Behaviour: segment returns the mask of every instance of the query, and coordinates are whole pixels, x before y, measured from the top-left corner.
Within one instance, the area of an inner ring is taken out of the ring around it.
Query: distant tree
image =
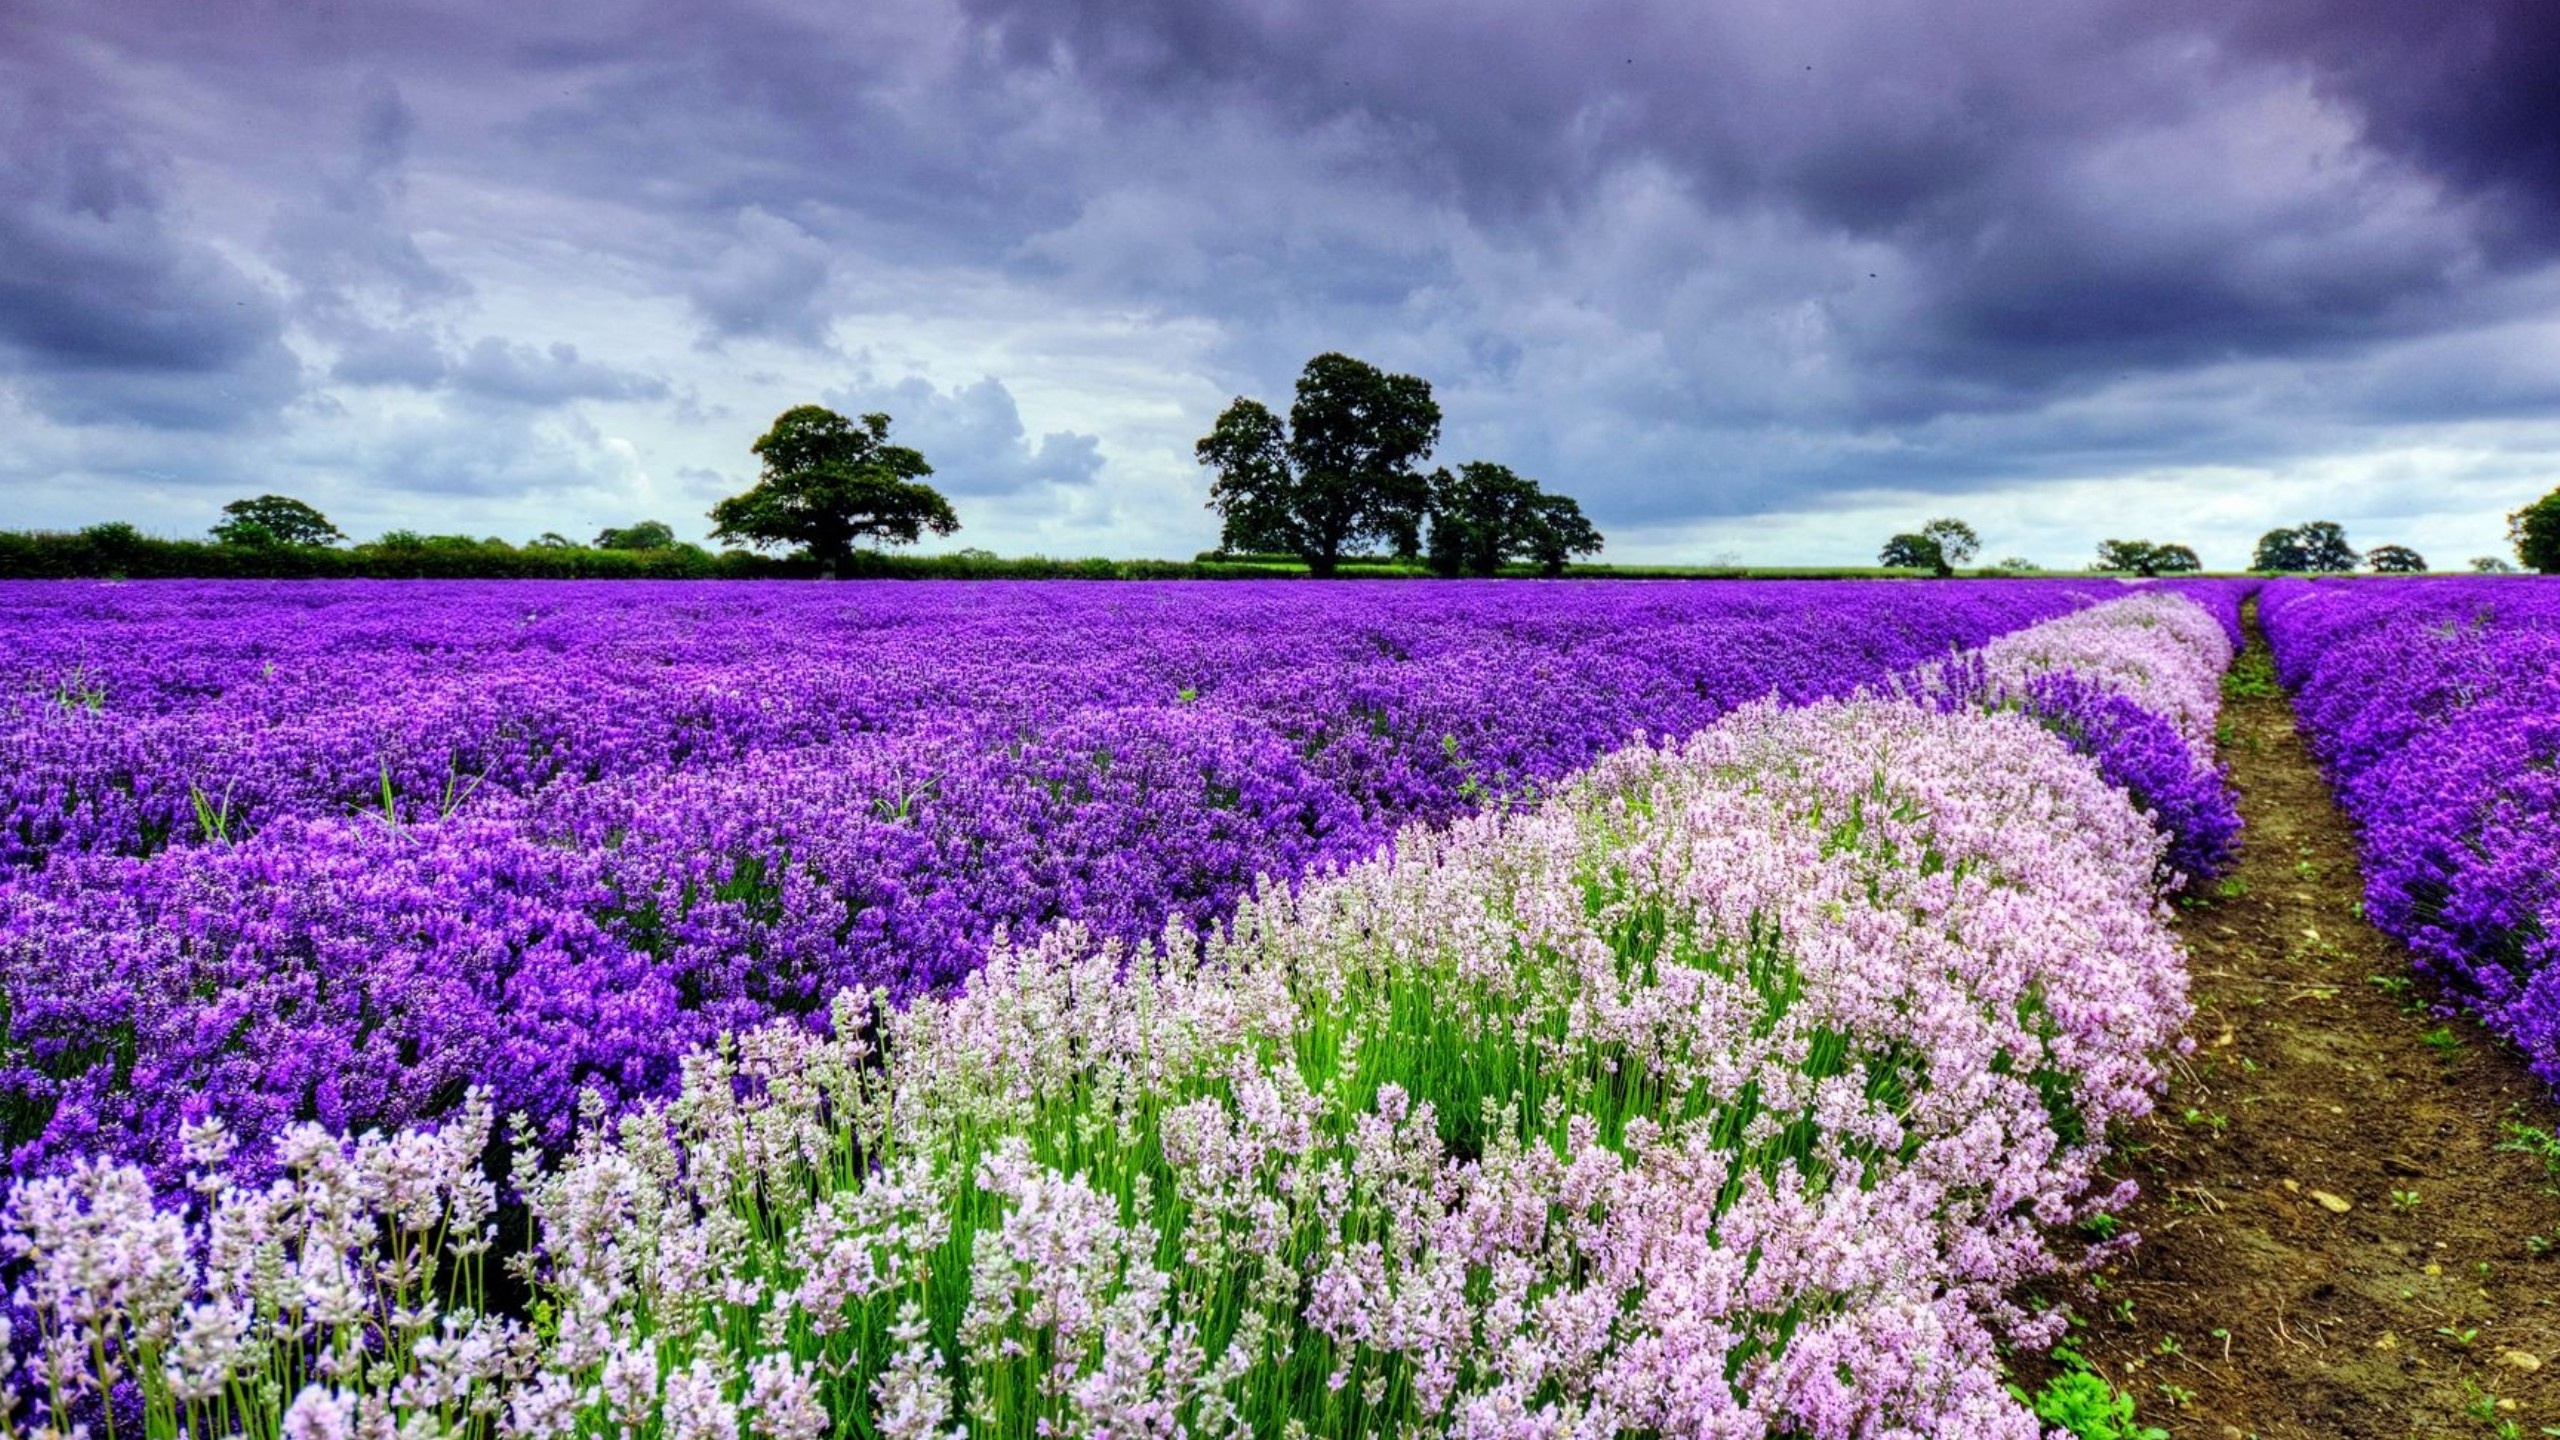
[[[1539,485],[1496,463],[1471,461],[1461,464],[1454,474],[1444,467],[1430,477],[1429,540],[1425,563],[1435,573],[1447,576],[1466,574],[1490,576],[1522,552],[1533,507],[1541,497]]]
[[[1946,567],[1961,565],[1972,559],[1980,551],[1981,539],[1971,526],[1962,520],[1953,518],[1932,518],[1919,529],[1919,535],[1937,542]]]
[[[2041,567],[2031,559],[2019,556],[2009,556],[1999,560],[1991,567],[1998,571],[2009,574],[2029,574],[2038,572]]]
[[[2354,569],[2361,557],[2347,542],[2343,527],[2332,521],[2312,521],[2296,527],[2295,532],[2305,564],[2302,568],[2313,573],[2345,573]]]
[[[762,461],[762,477],[752,489],[719,502],[710,512],[713,539],[743,541],[756,547],[794,546],[829,566],[846,560],[859,539],[911,544],[927,531],[948,536],[960,525],[946,498],[919,480],[934,471],[917,450],[887,443],[890,416],[868,412],[857,423],[823,406],[803,405],[784,412],[751,448]]]
[[[556,532],[546,531],[530,542],[527,548],[540,549],[556,549],[575,548],[573,542]]]
[[[1571,557],[1597,554],[1605,541],[1572,498],[1560,495],[1542,495],[1532,507],[1526,548],[1528,559],[1537,564],[1543,577],[1561,577]]]
[[[2541,574],[2560,574],[2560,489],[2509,516],[2509,537],[2524,568]]]
[[[2298,531],[2289,526],[2269,531],[2260,537],[2254,550],[2251,568],[2254,572],[2273,573],[2299,572],[2308,568]]]
[[[2516,572],[2515,565],[2501,557],[2493,556],[2480,556],[2468,561],[2469,567],[2474,572],[2486,574],[2511,574]]]
[[[1952,575],[1952,568],[1939,541],[1924,534],[1907,532],[1892,536],[1880,550],[1878,564],[1891,568],[1926,569],[1941,577]]]
[[[1537,484],[1496,463],[1467,461],[1453,474],[1445,468],[1431,476],[1430,538],[1426,561],[1434,573],[1492,575],[1506,564],[1533,563],[1547,576],[1560,575],[1573,556],[1598,552],[1603,539],[1570,497],[1548,494]]]
[[[2361,556],[2347,543],[2343,527],[2331,521],[2315,521],[2267,532],[2258,542],[2251,569],[2264,572],[2343,573],[2354,569]]]
[[[249,546],[329,546],[347,538],[314,507],[296,499],[271,494],[232,502],[222,507],[225,519],[212,528],[212,538],[223,544]]]
[[[2157,544],[2144,540],[2109,540],[2101,541],[2095,568],[2104,571],[2134,574],[2147,577],[2165,574],[2193,573],[2201,569],[2200,560],[2191,548],[2181,544]]]
[[[1222,516],[1221,549],[1230,553],[1283,552],[1299,555],[1314,576],[1332,576],[1346,552],[1362,545],[1384,545],[1405,556],[1419,550],[1422,523],[1431,503],[1431,481],[1416,468],[1438,441],[1441,413],[1425,380],[1388,373],[1346,355],[1327,353],[1311,358],[1300,375],[1287,423],[1258,401],[1238,396],[1195,447],[1195,457],[1216,472],[1207,505]]]
[[[2365,561],[2375,573],[2394,574],[2426,573],[2428,566],[2422,555],[2411,548],[2394,544],[2376,546],[2365,555]]]
[[[591,544],[593,548],[611,550],[660,550],[672,548],[677,541],[671,526],[656,520],[643,520],[626,527],[602,529]]]
[[[411,550],[427,548],[431,538],[412,529],[399,528],[384,533],[372,543],[372,548],[388,550]]]

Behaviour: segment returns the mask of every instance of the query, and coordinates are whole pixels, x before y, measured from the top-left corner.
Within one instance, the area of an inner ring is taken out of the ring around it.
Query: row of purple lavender
[[[14,697],[0,751],[17,865],[0,890],[0,977],[12,999],[0,1045],[0,1119],[15,1170],[97,1151],[146,1154],[172,1180],[174,1121],[209,1112],[256,1136],[303,1118],[354,1130],[442,1113],[476,1082],[558,1140],[588,1088],[615,1103],[669,1091],[687,1049],[776,1015],[817,1016],[841,988],[879,986],[899,996],[956,982],[1002,930],[1028,935],[1065,920],[1126,944],[1219,921],[1260,875],[1286,879],[1374,852],[1397,828],[1525,799],[1631,737],[1692,732],[1746,699],[1835,696],[2116,592],[2114,584],[1964,586],[906,587],[455,586],[23,586],[0,591],[0,671]],[[2209,872],[2237,829],[2217,773],[2194,764],[2163,722],[2049,663],[2019,700],[2070,734],[2173,833],[2173,865]],[[2194,594],[2228,611],[2229,586]]]
[[[1637,736],[1692,733],[1743,701],[1833,696],[2117,591],[2105,583],[1395,586],[21,585],[0,588],[1,985],[11,999],[0,1047],[0,1119],[14,1169],[90,1153],[141,1153],[172,1179],[176,1122],[212,1112],[250,1136],[305,1118],[352,1130],[439,1114],[478,1083],[557,1139],[589,1087],[613,1101],[670,1091],[687,1049],[775,1015],[818,1015],[847,986],[906,994],[951,984],[979,963],[998,930],[1029,936],[1063,920],[1129,944],[1224,917],[1260,874],[1284,880],[1373,853],[1399,828],[1524,799]]]
[[[2271,582],[2261,608],[2280,680],[2295,691],[2299,722],[2361,834],[2368,915],[2411,947],[2418,965],[2520,1047],[2538,1076],[2560,1088],[2560,583],[2531,577]]]

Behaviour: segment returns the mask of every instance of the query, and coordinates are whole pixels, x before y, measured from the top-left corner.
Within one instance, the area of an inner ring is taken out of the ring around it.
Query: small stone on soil
[[[2499,1357],[2502,1362],[2519,1370],[2530,1372],[2538,1370],[2544,1362],[2534,1353],[2517,1350],[2505,1350]]]
[[[2353,1208],[2352,1202],[2331,1192],[2315,1189],[2308,1192],[2311,1198],[2323,1208],[2337,1214],[2345,1214]]]

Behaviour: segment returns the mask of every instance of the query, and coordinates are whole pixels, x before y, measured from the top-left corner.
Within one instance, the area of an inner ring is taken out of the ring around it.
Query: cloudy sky
[[[973,543],[1009,553],[1186,555],[1216,538],[1191,444],[1235,394],[1280,401],[1309,355],[1337,349],[1432,381],[1447,418],[1438,460],[1497,459],[1581,499],[1621,561],[1863,562],[1887,531],[1952,512],[1984,532],[1988,552],[2076,566],[2106,534],[2186,541],[2230,567],[2271,524],[2333,517],[2358,541],[2414,543],[2441,566],[2502,548],[2503,513],[2560,484],[2560,7],[2549,0],[877,0],[6,0],[0,34],[0,524],[65,527],[124,517],[162,534],[200,534],[227,499],[274,490],[310,499],[359,537],[395,527],[526,537],[658,517],[699,538],[710,503],[753,479],[749,442],[793,403],[885,411],[935,465]]]

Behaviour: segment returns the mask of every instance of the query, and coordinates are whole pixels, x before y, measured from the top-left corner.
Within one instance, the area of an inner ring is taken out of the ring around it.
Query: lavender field
[[[2346,586],[2292,580],[2272,582],[2262,604],[2281,679],[2298,690],[2301,721],[2362,834],[2368,911],[2383,928],[2408,944],[2421,967],[2522,1050],[2537,1076],[2560,1088],[2560,587],[2536,578],[2406,580]]]
[[[1905,585],[22,585],[0,588],[0,1114],[15,1182],[0,1239],[17,1275],[17,1424],[119,1419],[152,1433],[833,1435],[2037,1435],[1998,1358],[2060,1334],[2020,1293],[2110,1250],[2073,1226],[2127,1198],[2101,1171],[2111,1130],[2148,1111],[2185,1020],[2185,968],[2163,901],[2228,862],[2239,822],[2211,749],[2241,586],[2012,581]]]

